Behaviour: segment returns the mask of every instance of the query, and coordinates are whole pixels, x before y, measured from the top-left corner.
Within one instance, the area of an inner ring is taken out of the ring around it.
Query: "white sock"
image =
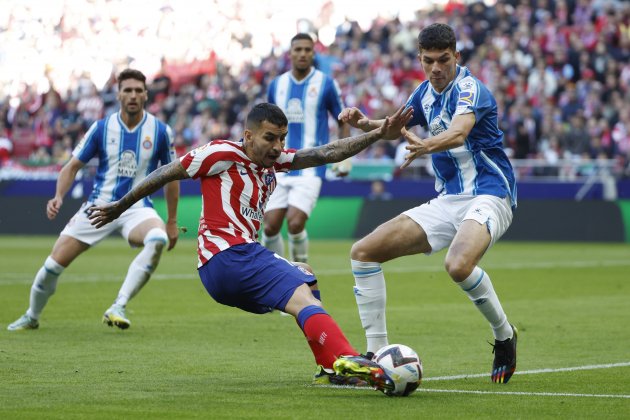
[[[164,246],[168,241],[168,236],[164,230],[157,228],[152,228],[145,237],[143,249],[130,264],[127,275],[120,289],[114,304],[125,306],[131,298],[137,294],[148,281],[151,275],[157,267]]]
[[[364,262],[351,260],[351,265],[355,281],[354,293],[357,304],[362,325],[365,331],[367,342],[367,352],[375,352],[388,344],[385,310],[386,306],[386,289],[384,276],[380,264],[375,262]]]
[[[30,305],[26,315],[34,319],[38,319],[49,299],[54,293],[56,289],[58,278],[65,268],[59,264],[50,256],[48,256],[43,265],[37,273],[31,288],[30,297]]]
[[[282,257],[284,257],[284,243],[283,238],[281,233],[271,236],[266,236],[263,232],[261,240],[262,245],[272,252],[273,252]]]
[[[308,258],[308,249],[309,243],[307,231],[304,230],[296,234],[288,233],[289,245],[289,260],[292,261],[302,262],[306,263]]]
[[[513,334],[512,328],[508,322],[507,317],[494,290],[492,283],[488,275],[480,267],[476,266],[468,278],[458,284],[491,325],[496,340],[502,341],[511,338]]]

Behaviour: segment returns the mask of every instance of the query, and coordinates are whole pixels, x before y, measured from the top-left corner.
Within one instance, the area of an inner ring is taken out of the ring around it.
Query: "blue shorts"
[[[200,278],[206,289],[213,299],[222,304],[239,308],[245,311],[258,314],[267,313],[274,309],[284,310],[295,289],[306,283],[310,285],[316,283],[315,276],[273,253],[258,243],[249,243],[233,246],[215,255],[198,270]]]

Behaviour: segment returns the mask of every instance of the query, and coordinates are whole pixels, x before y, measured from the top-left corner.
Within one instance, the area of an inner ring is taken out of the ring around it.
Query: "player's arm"
[[[451,124],[448,129],[437,135],[426,139],[420,139],[419,137],[403,128],[402,133],[409,143],[405,148],[410,151],[405,157],[405,161],[400,168],[405,168],[415,159],[420,156],[424,155],[456,148],[464,144],[465,141],[475,124],[476,120],[475,114],[471,112],[470,113],[457,115],[452,119]]]
[[[164,190],[164,195],[167,206],[167,213],[166,230],[169,241],[169,245],[168,249],[169,251],[175,247],[179,234],[179,229],[177,225],[177,210],[180,192],[180,186],[179,181],[172,181],[165,185]]]
[[[124,196],[120,200],[101,206],[95,206],[91,207],[89,217],[95,227],[99,228],[109,223],[117,218],[127,209],[141,199],[155,192],[165,185],[174,181],[191,178],[178,159],[166,165],[162,166],[151,173],[143,180]]]
[[[408,123],[412,116],[412,112],[411,108],[400,107],[392,117],[386,118],[384,123],[379,127],[367,133],[347,138],[340,139],[318,147],[298,150],[291,165],[291,169],[300,169],[338,162],[354,155],[380,139],[389,137],[394,132],[398,132]]]
[[[343,109],[337,118],[341,122],[346,123],[355,128],[361,129],[365,132],[371,131],[383,125],[386,119],[371,120],[356,107]],[[390,130],[383,139],[390,140],[394,140],[400,138],[402,131]]]
[[[60,172],[56,184],[56,192],[54,197],[48,201],[46,209],[47,216],[51,221],[56,217],[63,203],[63,199],[71,187],[76,177],[78,171],[85,166],[85,163],[73,156],[63,167]]]

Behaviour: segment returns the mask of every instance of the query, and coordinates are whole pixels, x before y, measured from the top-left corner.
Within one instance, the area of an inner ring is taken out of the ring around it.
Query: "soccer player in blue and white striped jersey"
[[[288,133],[285,146],[290,149],[312,148],[329,142],[328,118],[329,114],[337,118],[344,106],[341,98],[338,84],[330,77],[313,67],[314,55],[314,42],[310,35],[300,32],[292,38],[290,52],[291,70],[275,78],[270,84],[268,91],[268,102],[273,103],[282,109],[289,121]],[[279,255],[284,257],[284,245],[280,231],[283,221],[287,218],[289,246],[289,260],[307,263],[308,253],[308,236],[305,228],[306,222],[317,202],[326,168],[325,167],[309,168],[287,174],[278,174],[277,179],[278,185],[266,208],[264,227],[263,245]],[[347,137],[349,133],[349,126],[339,123],[339,137]]]
[[[173,136],[169,127],[143,109],[147,100],[146,77],[138,70],[128,69],[121,72],[118,77],[120,111],[94,122],[79,144],[74,149],[72,158],[61,170],[57,181],[55,197],[48,201],[46,210],[48,218],[52,220],[57,216],[63,203],[63,198],[72,186],[78,171],[93,158],[98,159],[98,167],[91,195],[62,231],[50,254],[36,275],[30,293],[30,305],[26,313],[7,328],[11,331],[39,328],[39,318],[50,297],[55,292],[59,276],[79,255],[112,233],[119,232],[132,247],[143,247],[130,265],[125,279],[113,304],[104,314],[103,321],[109,325],[124,329],[131,325],[125,314],[126,305],[147,282],[157,266],[164,246],[169,242],[169,250],[174,247],[178,238],[177,209],[179,194],[178,181],[165,185],[168,219],[165,224],[154,209],[150,199],[146,198],[134,205],[126,215],[104,229],[96,229],[88,219],[89,208],[94,205],[102,205],[120,199],[161,164],[168,164],[176,158],[173,146]]]
[[[509,323],[488,274],[477,265],[485,253],[509,228],[517,202],[515,178],[512,167],[503,149],[503,134],[498,127],[496,101],[488,89],[465,68],[457,64],[460,55],[457,51],[454,31],[448,25],[436,23],[424,28],[419,35],[419,58],[427,78],[411,95],[406,105],[413,109],[413,118],[407,126],[421,125],[429,129],[430,137],[422,139],[403,128],[400,133],[410,142],[403,168],[419,156],[431,154],[436,180],[437,198],[405,212],[380,226],[352,247],[351,263],[355,281],[355,294],[366,335],[368,352],[374,352],[388,344],[385,316],[385,282],[381,264],[398,257],[420,253],[431,254],[448,247],[444,266],[453,281],[458,284],[490,324],[495,340],[491,381],[506,384],[516,368],[516,329]],[[367,131],[379,125],[382,121],[371,121],[356,108],[343,110],[340,119]]]

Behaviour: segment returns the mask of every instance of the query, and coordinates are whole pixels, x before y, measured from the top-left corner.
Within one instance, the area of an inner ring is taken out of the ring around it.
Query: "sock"
[[[308,258],[308,249],[309,243],[307,231],[304,230],[296,234],[288,233],[289,245],[289,257],[290,261],[302,262],[306,263]]]
[[[262,245],[271,251],[284,258],[284,243],[283,238],[281,233],[271,236],[266,236],[263,232],[262,239]]]
[[[137,294],[148,281],[151,275],[155,270],[158,264],[164,246],[168,240],[166,232],[158,228],[153,228],[148,232],[143,241],[144,247],[132,262],[129,267],[126,277],[120,289],[114,304],[126,306],[129,300]]]
[[[59,264],[50,256],[48,256],[43,265],[37,273],[31,288],[30,297],[30,305],[26,315],[34,319],[38,319],[49,299],[54,293],[56,289],[58,278],[65,268]]]
[[[468,277],[463,281],[459,285],[491,325],[496,340],[502,341],[511,338],[513,334],[512,328],[508,322],[507,317],[498,299],[489,276],[480,267],[476,266]]]
[[[375,262],[364,262],[351,260],[352,269],[355,280],[354,292],[362,325],[365,331],[367,342],[367,352],[376,352],[381,348],[388,345],[385,310],[386,306],[386,289],[384,275],[380,264]]]
[[[348,341],[343,333],[332,317],[330,317],[324,309],[318,306],[313,305],[305,307],[298,315],[297,320],[306,338],[315,358],[316,363],[327,369],[332,369],[334,361],[341,356],[352,355],[357,355],[359,354]]]

